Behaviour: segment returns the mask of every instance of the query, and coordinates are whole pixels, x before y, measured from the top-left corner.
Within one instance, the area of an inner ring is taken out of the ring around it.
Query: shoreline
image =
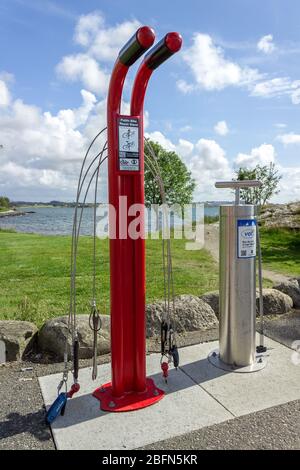
[[[0,212],[0,218],[10,217],[17,216],[22,216],[32,212],[15,211],[11,210],[12,211]]]

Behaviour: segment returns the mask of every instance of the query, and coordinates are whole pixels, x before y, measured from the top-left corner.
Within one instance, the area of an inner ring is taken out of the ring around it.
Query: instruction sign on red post
[[[118,133],[119,155],[119,170],[124,171],[140,171],[139,144],[139,133],[140,131],[139,118],[135,117],[128,116],[118,117]]]

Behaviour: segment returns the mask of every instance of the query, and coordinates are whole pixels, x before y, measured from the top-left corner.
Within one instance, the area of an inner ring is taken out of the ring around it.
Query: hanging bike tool
[[[96,303],[93,299],[91,313],[89,319],[89,325],[91,329],[93,332],[93,354],[92,375],[92,380],[95,380],[97,377],[97,352],[98,338],[98,334],[101,328],[101,319],[98,311],[96,307]]]
[[[69,391],[67,391],[68,371],[68,365],[67,356],[65,353],[65,368],[63,373],[63,377],[58,387],[58,395],[56,399],[53,403],[48,410],[46,414],[46,423],[50,424],[60,415],[64,415],[65,410],[68,399],[73,397],[74,394],[79,391],[80,387],[78,381],[79,359],[79,343],[77,337],[74,342],[73,349],[73,366],[74,368],[73,373],[73,377],[74,381]],[[65,386],[65,392],[60,392],[63,386]]]

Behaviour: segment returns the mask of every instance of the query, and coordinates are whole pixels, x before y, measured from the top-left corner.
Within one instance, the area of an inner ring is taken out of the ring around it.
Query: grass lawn
[[[263,265],[266,269],[270,269],[276,271],[292,276],[300,276],[300,232],[296,230],[282,229],[270,229],[260,228],[261,237],[262,253],[263,261]]]
[[[0,319],[15,319],[33,321],[39,326],[47,319],[64,314],[68,311],[69,295],[70,236],[47,236],[0,231]],[[175,294],[188,293],[198,295],[217,288],[218,284],[218,266],[206,250],[192,251],[185,251],[185,240],[172,240]],[[78,313],[89,313],[91,294],[92,252],[92,237],[82,237],[80,241],[77,265],[77,289]],[[161,240],[147,240],[147,303],[163,297],[163,274],[161,257]],[[98,271],[97,282],[98,304],[102,312],[109,313],[109,271],[108,240],[97,240],[97,261]]]
[[[70,236],[48,236],[16,233],[12,231],[0,230],[0,319],[15,319],[33,321],[39,326],[47,319],[67,313],[69,300]],[[218,265],[206,250],[192,251],[185,251],[185,240],[172,240],[175,295],[187,293],[198,295],[218,288]],[[268,269],[300,277],[300,233],[295,231],[268,229],[261,229],[263,256],[263,266]],[[91,297],[92,249],[92,237],[82,237],[80,241],[77,266],[77,297],[78,313],[88,313]],[[161,240],[147,240],[147,303],[163,297],[163,274],[161,258]],[[102,313],[109,313],[109,269],[108,240],[97,240],[97,264],[98,268],[97,283],[98,304]],[[264,286],[269,287],[271,282],[264,280]]]

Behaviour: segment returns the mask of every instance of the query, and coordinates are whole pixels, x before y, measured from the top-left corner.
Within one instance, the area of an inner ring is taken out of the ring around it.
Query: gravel
[[[174,439],[170,439],[146,446],[142,449],[165,450],[177,450],[188,449],[200,450],[207,449],[211,450],[216,449],[220,450],[239,449],[237,450],[264,449],[284,450],[291,449],[300,449],[300,400],[292,402],[240,417],[231,420],[182,435]]]
[[[45,409],[37,377],[63,371],[63,363],[47,364],[38,364],[30,362],[14,362],[0,365],[0,450],[8,449],[11,450],[47,450],[54,450],[55,446],[52,437],[50,427],[45,424]],[[108,362],[111,358],[107,355],[99,358],[99,363]],[[91,360],[82,360],[79,367],[86,367],[90,364]],[[33,369],[26,371],[20,370],[28,367]]]
[[[0,366],[0,449],[20,450],[18,449],[54,450],[55,448],[50,429],[45,423],[45,410],[38,382],[38,377],[63,371],[63,363],[39,364],[32,362],[6,363]],[[144,449],[176,449],[300,449],[300,400],[289,403],[230,420],[226,422],[208,427],[168,440],[149,445]],[[188,335],[179,335],[178,341],[181,346],[216,339],[218,331],[211,331],[206,335],[193,332]],[[285,333],[285,344],[289,344],[295,331],[290,328]],[[153,341],[148,346],[149,350],[156,350],[159,346],[158,342]],[[110,361],[110,355],[98,357],[99,363]],[[86,367],[90,365],[91,360],[80,360],[80,367]],[[273,332],[268,331],[268,336],[275,336],[274,331],[276,322],[274,322]],[[169,425],[178,426],[180,433],[180,423],[169,423]],[[27,367],[32,367],[32,370],[22,371],[20,370]],[[288,318],[280,318],[285,320],[288,325]],[[299,314],[294,312],[298,320]]]

